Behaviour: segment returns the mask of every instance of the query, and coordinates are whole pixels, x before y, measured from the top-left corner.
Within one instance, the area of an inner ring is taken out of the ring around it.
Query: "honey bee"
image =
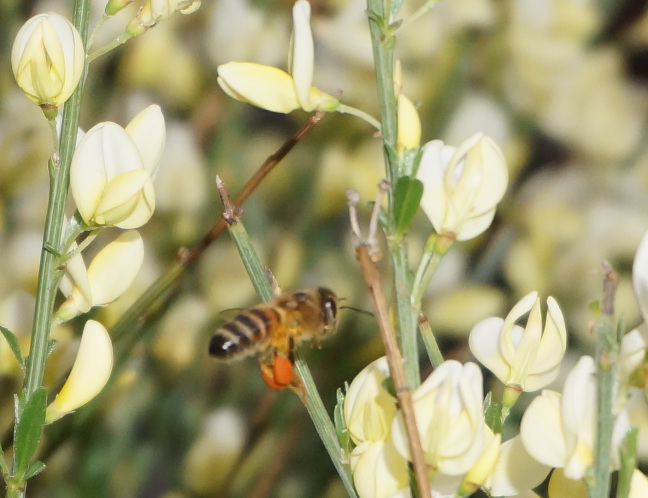
[[[320,288],[281,293],[269,303],[263,303],[240,312],[232,319],[217,329],[210,341],[209,353],[219,359],[230,360],[256,353],[259,357],[262,377],[268,386],[277,389],[289,387],[301,392],[301,379],[294,373],[295,353],[297,345],[304,340],[311,340],[319,343],[329,333],[335,331],[337,322],[338,300],[335,294],[327,288]]]

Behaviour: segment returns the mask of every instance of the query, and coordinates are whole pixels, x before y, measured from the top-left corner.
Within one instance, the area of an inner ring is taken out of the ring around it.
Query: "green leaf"
[[[17,481],[24,481],[30,467],[30,461],[40,440],[45,419],[46,401],[46,390],[42,387],[33,392],[25,403],[21,403],[23,407],[22,410],[18,409],[21,413],[17,421],[14,438],[15,464],[15,476]]]
[[[334,411],[334,423],[338,439],[343,453],[341,457],[345,462],[347,460],[350,452],[350,438],[347,426],[346,425],[343,413],[344,402],[345,396],[342,389],[338,389],[336,394],[337,402]]]
[[[36,461],[30,465],[27,471],[25,476],[25,480],[31,479],[33,477],[42,472],[45,468],[46,467],[44,463],[40,461]]]
[[[15,334],[8,329],[0,325],[0,331],[3,335],[16,359],[24,372],[25,370],[25,362],[23,357]]]
[[[396,185],[394,196],[394,216],[396,223],[396,234],[402,236],[407,230],[411,224],[414,217],[418,210],[423,193],[423,185],[421,181],[415,178],[404,176],[399,179]]]
[[[484,400],[483,406],[485,421],[489,428],[496,434],[502,433],[503,428],[502,419],[502,408],[503,406],[501,402],[492,402],[492,394],[490,391],[486,396]]]

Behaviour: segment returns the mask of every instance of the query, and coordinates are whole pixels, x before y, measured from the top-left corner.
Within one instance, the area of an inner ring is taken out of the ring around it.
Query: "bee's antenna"
[[[353,311],[365,314],[373,317],[374,315],[372,312],[362,309],[354,307],[348,306],[340,306],[340,309],[349,309]]]

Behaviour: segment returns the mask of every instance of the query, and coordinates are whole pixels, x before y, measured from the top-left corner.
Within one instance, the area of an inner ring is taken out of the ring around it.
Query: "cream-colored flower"
[[[423,182],[424,190],[421,206],[438,234],[453,234],[457,240],[465,240],[473,238],[485,231],[493,220],[497,203],[503,198],[508,182],[508,170],[503,154],[495,142],[485,135],[479,133],[474,135],[457,147],[446,145],[438,139],[427,143],[424,148],[417,175],[418,179]]]
[[[547,300],[547,312],[543,329],[543,322],[540,301],[536,292],[532,292],[517,303],[504,320],[497,317],[488,318],[478,323],[471,331],[469,341],[470,348],[474,356],[500,379],[506,386],[518,391],[536,391],[546,386],[557,377],[566,348],[566,328],[562,313],[556,301],[550,296]],[[515,323],[526,313],[530,313],[524,328]]]
[[[105,246],[93,259],[87,270],[80,253],[71,258],[67,265],[67,273],[61,281],[60,287],[67,299],[61,306],[56,315],[60,321],[66,321],[80,314],[88,311],[94,306],[102,306],[115,300],[123,294],[130,286],[140,270],[144,257],[144,248],[142,239],[137,231],[131,230],[123,233],[116,239]]]
[[[231,62],[218,66],[218,82],[224,92],[235,99],[273,112],[288,113],[299,108],[309,111],[316,109],[334,111],[340,103],[335,98],[321,91],[312,85],[314,64],[313,41],[310,25],[311,5],[305,0],[298,0],[293,7],[293,31],[289,56],[289,73],[277,68],[253,63]]]
[[[464,365],[454,360],[448,360],[441,364],[413,393],[415,414],[426,462],[434,470],[450,476],[460,475],[468,471],[475,463],[484,450],[484,421],[482,412],[483,394],[481,369],[474,363],[469,362]],[[392,430],[392,438],[399,453],[409,459],[410,455],[402,417],[400,415],[394,419]]]
[[[381,357],[363,369],[351,383],[345,397],[343,413],[350,436],[356,445],[350,456],[350,460],[355,487],[360,497],[390,497],[408,485],[407,460],[394,448],[390,433],[396,412],[396,403],[394,397],[384,388],[384,383],[390,376],[386,357]]]
[[[352,382],[346,394],[344,404],[344,418],[351,437],[355,443],[359,444],[366,441],[383,441],[388,439],[394,417],[396,413],[396,401],[391,394],[387,392],[383,384],[386,379],[390,377],[386,357],[381,357],[363,369]]]
[[[51,404],[46,409],[46,423],[50,423],[75,410],[92,400],[104,387],[109,380],[113,364],[113,351],[110,337],[103,325],[93,320],[88,320],[85,325],[81,339],[77,356],[69,376],[59,393]]]
[[[196,11],[201,5],[201,0],[147,0],[140,9],[135,17],[129,24],[126,31],[133,36],[136,36],[151,28],[161,21],[171,16],[177,12],[187,15]]]
[[[549,390],[543,390],[542,395],[535,398],[524,413],[521,424],[520,431],[522,442],[530,455],[539,462],[548,466],[562,469],[567,478],[577,480],[583,478],[594,463],[594,457],[596,434],[596,385],[594,360],[588,356],[582,356],[569,374],[566,380],[562,394]],[[614,424],[611,456],[613,469],[618,467],[618,447],[630,426],[626,412],[622,410],[617,416]]]
[[[155,193],[152,184],[164,146],[165,136],[164,118],[158,105],[152,105],[140,112],[125,129],[112,122],[103,122],[90,129],[78,145],[72,160],[70,175],[70,188],[78,210],[86,224],[93,226],[116,226],[122,228],[137,228],[149,220],[155,208]]]
[[[28,20],[19,31],[13,45],[11,57],[12,69],[18,85],[28,98],[40,106],[57,108],[67,100],[76,88],[83,72],[85,53],[82,40],[74,25],[64,17],[56,13],[38,14]]]

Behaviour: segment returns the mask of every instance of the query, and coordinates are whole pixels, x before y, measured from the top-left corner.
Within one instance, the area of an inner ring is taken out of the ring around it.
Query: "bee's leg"
[[[269,387],[276,389],[283,389],[292,385],[295,376],[294,369],[294,361],[291,356],[287,357],[275,351],[272,354],[263,356],[260,360],[261,374],[264,381]]]

